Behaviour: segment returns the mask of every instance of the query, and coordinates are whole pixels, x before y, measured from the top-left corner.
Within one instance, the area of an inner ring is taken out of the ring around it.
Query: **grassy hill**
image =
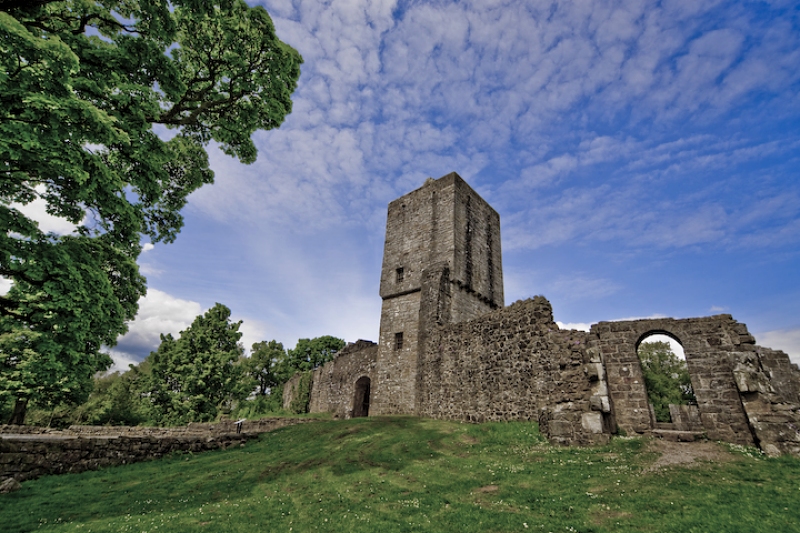
[[[512,531],[581,532],[777,532],[800,531],[800,460],[791,458],[767,459],[755,451],[710,443],[682,445],[619,437],[607,446],[588,449],[550,447],[532,423],[463,424],[404,417],[335,420],[289,427],[267,434],[239,449],[192,455],[74,475],[48,477],[24,483],[21,491],[0,496],[0,530],[7,532],[37,531],[124,532],[243,532],[268,531],[403,532],[407,531],[500,532]]]

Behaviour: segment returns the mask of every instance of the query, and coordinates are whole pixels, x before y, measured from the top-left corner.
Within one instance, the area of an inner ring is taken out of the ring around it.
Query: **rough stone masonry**
[[[499,214],[454,172],[436,180],[428,179],[424,185],[389,204],[380,290],[382,306],[378,344],[362,340],[347,347],[335,360],[314,371],[310,401],[311,412],[331,412],[340,417],[405,414],[464,421],[534,420],[551,442],[568,445],[606,442],[612,433],[650,433],[677,440],[690,440],[699,437],[758,447],[772,456],[787,453],[800,456],[800,371],[783,352],[757,346],[747,327],[727,315],[685,319],[658,319],[595,323],[589,332],[560,329],[554,322],[550,303],[542,295],[504,307]],[[656,423],[649,405],[637,349],[642,340],[655,333],[668,335],[682,344],[698,405],[671,407],[672,423]],[[284,404],[290,404],[296,389],[291,381],[285,391]]]

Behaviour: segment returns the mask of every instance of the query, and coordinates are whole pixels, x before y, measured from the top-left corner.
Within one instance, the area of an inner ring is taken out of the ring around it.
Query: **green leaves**
[[[212,138],[220,143],[222,150],[246,163],[255,161],[256,151],[250,137],[255,130],[276,128],[291,110],[291,94],[295,88],[302,60],[297,52],[278,40],[270,17],[262,7],[249,8],[241,1],[234,1],[228,6],[201,14],[192,9],[180,8],[175,10],[180,47],[170,52],[181,76],[163,88],[173,105],[153,121],[172,126],[183,126],[185,131],[205,142]]]
[[[341,339],[330,336],[323,336],[312,339],[299,339],[296,347],[288,352],[288,356],[289,366],[297,371],[305,371],[312,370],[333,359],[338,352],[345,346],[345,342]]]
[[[196,0],[82,0],[23,2],[2,0],[0,8],[0,275],[13,281],[14,289],[0,299],[0,333],[36,331],[40,339],[29,349],[44,361],[81,360],[77,374],[72,364],[43,365],[58,378],[26,372],[26,380],[10,379],[0,382],[5,394],[44,399],[43,390],[16,384],[33,380],[52,385],[46,394],[55,399],[58,390],[86,390],[93,373],[107,367],[108,358],[98,355],[102,344],[111,346],[137,311],[136,300],[146,292],[136,262],[144,235],[152,241],[173,241],[184,223],[180,213],[190,193],[213,180],[205,147],[213,139],[228,153],[247,163],[256,160],[256,151],[250,137],[255,130],[277,128],[291,109],[290,95],[296,86],[301,56],[278,39],[268,14],[260,7],[251,9],[241,0],[203,2]],[[48,213],[79,226],[72,236],[46,235],[16,207],[43,199]],[[170,140],[163,140],[153,130],[156,123],[177,130]],[[16,372],[19,364],[6,362],[3,372]]]
[[[638,352],[641,363],[648,395],[648,399],[653,406],[656,416],[656,420],[660,422],[671,422],[669,405],[684,405],[695,401],[689,373],[685,360],[678,358],[672,351],[668,342],[660,341],[656,342],[644,342],[639,347]]]
[[[268,341],[264,341],[252,344],[251,356],[244,361],[246,373],[254,380],[258,387],[259,395],[265,395],[269,390],[283,382],[279,372],[279,366],[285,362],[287,354],[282,344],[274,340]]]
[[[230,408],[232,402],[245,398],[251,389],[242,385],[243,368],[239,363],[244,350],[238,342],[242,335],[238,330],[242,322],[230,322],[230,310],[218,302],[213,308],[195,319],[191,326],[182,332],[177,340],[170,335],[162,335],[162,341],[157,351],[151,354],[151,375],[147,387],[155,420],[163,424],[181,424],[191,422],[213,420],[221,409]]]
[[[135,260],[115,247],[105,238],[90,239],[84,236],[65,236],[51,241],[42,241],[30,247],[28,265],[5,298],[15,303],[14,311],[0,317],[0,398],[12,396],[18,399],[33,399],[39,406],[52,406],[61,402],[78,403],[85,401],[92,387],[92,378],[96,372],[107,369],[112,362],[109,356],[101,351],[102,345],[112,345],[118,336],[128,329],[120,317],[134,316],[139,295],[144,292],[144,278],[139,275]],[[11,274],[18,264],[12,261],[10,267]]]

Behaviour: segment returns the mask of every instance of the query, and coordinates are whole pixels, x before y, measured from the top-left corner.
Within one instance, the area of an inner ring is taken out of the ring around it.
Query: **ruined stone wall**
[[[499,215],[454,172],[437,180],[429,179],[422,187],[390,203],[379,293],[383,301],[378,345],[375,351],[359,352],[315,371],[311,409],[352,417],[360,376],[370,380],[369,414],[410,414],[458,420],[538,420],[542,432],[553,442],[570,445],[604,441],[618,428],[632,433],[682,432],[681,439],[705,434],[708,438],[742,444],[757,444],[770,453],[800,453],[800,372],[783,353],[756,346],[746,327],[726,315],[701,318],[600,322],[588,332],[560,330],[553,321],[550,303],[541,296],[504,308]],[[672,423],[655,423],[636,349],[645,337],[654,333],[667,334],[683,345],[697,406],[671,406]],[[291,380],[285,388],[285,403],[290,402],[296,388]]]
[[[638,344],[651,333],[665,334],[677,340],[683,347],[701,419],[708,438],[751,446],[754,442],[733,375],[733,367],[740,353],[755,352],[754,338],[749,334],[745,325],[737,322],[729,314],[709,317],[686,319],[657,319],[598,323],[590,329],[596,336],[595,346],[602,355],[608,377],[609,390],[618,426],[626,431],[642,433],[652,429],[648,407],[647,393],[637,352]]]
[[[781,397],[783,402],[800,404],[800,370],[797,365],[792,364],[787,354],[781,351],[757,346],[756,350],[758,357],[757,370],[764,373],[764,377],[768,379],[773,392]],[[748,391],[742,388],[742,392]]]
[[[284,384],[282,396],[282,408],[286,410],[290,409],[292,403],[298,393],[298,387],[303,373],[297,372],[288,380]],[[312,390],[313,388],[313,381],[312,383]]]
[[[312,422],[308,419],[272,418],[243,422],[242,432],[237,434],[233,420],[216,424],[196,424],[175,428],[122,427],[110,426],[72,426],[67,430],[53,430],[28,426],[0,426],[0,480],[11,478],[21,481],[38,478],[43,475],[93,470],[103,467],[153,460],[175,452],[200,452],[242,445],[260,434],[293,424]]]
[[[378,346],[374,343],[368,341],[360,340],[343,348],[334,360],[315,370],[313,377],[313,381],[309,406],[309,412],[313,413],[322,412],[332,412],[336,418],[349,418],[353,416],[354,404],[356,393],[356,382],[363,377],[369,378],[371,383],[375,384],[375,369]]]
[[[560,330],[553,320],[551,305],[542,297],[536,297],[493,312],[474,320],[432,328],[428,333],[426,345],[421,353],[418,374],[418,414],[425,417],[473,421],[525,420],[540,421],[542,432],[554,442],[565,444],[584,444],[606,441],[611,431],[609,420],[610,412],[602,371],[585,350],[588,333]]]
[[[477,318],[498,308],[497,306],[491,305],[487,299],[463,285],[451,280],[451,309],[450,314],[452,322],[460,322]]]
[[[754,352],[738,352],[733,371],[734,379],[737,385],[745,412],[756,442],[763,451],[772,456],[790,454],[800,457],[800,372],[796,365],[791,364],[788,355],[783,352],[756,346]]]

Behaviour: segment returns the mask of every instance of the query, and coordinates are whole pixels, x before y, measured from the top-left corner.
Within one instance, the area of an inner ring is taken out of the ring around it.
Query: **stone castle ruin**
[[[554,321],[550,303],[542,295],[504,307],[499,214],[461,178],[455,172],[436,180],[429,179],[422,187],[390,203],[380,284],[382,306],[378,344],[363,340],[349,345],[332,361],[312,372],[309,411],[330,413],[343,418],[378,415],[401,414],[472,422],[534,420],[551,442],[567,445],[603,444],[613,433],[652,434],[677,440],[692,440],[700,436],[741,445],[756,445],[771,456],[786,453],[800,456],[800,371],[783,352],[757,346],[746,326],[727,315],[685,319],[648,319],[594,324],[589,332],[560,329]],[[637,348],[651,334],[665,334],[682,344],[697,404],[671,407],[672,423],[657,423],[649,405]],[[284,404],[288,406],[298,392],[299,375],[284,387]]]

